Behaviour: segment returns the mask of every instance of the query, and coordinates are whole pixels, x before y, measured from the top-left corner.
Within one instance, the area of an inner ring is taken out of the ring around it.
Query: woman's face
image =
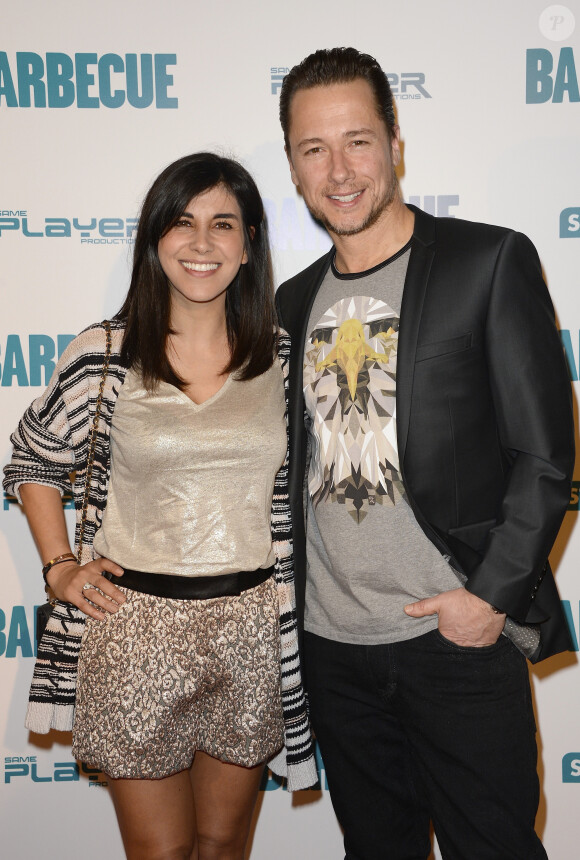
[[[175,225],[160,240],[158,246],[159,261],[168,280],[173,307],[191,308],[192,304],[206,304],[214,302],[225,305],[225,293],[243,263],[247,263],[241,211],[235,197],[223,186],[219,185],[192,199]]]

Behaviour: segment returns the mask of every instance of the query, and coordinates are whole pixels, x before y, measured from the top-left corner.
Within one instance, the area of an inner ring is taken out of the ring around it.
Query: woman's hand
[[[125,601],[125,595],[111,582],[103,576],[103,572],[108,572],[118,577],[122,576],[123,570],[120,566],[106,558],[100,558],[81,566],[73,561],[60,563],[49,570],[46,577],[47,584],[58,600],[71,603],[87,615],[97,620],[103,620],[107,613],[114,614]]]

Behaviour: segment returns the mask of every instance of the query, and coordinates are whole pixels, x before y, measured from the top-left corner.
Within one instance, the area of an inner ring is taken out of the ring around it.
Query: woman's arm
[[[48,571],[46,579],[53,593],[58,599],[72,604],[91,617],[100,620],[105,619],[105,613],[115,613],[125,600],[125,595],[101,574],[105,571],[121,577],[124,570],[109,559],[100,558],[82,566],[71,560],[57,564]],[[54,558],[71,551],[60,493],[56,488],[37,484],[27,483],[20,485],[20,495],[26,516],[43,564]],[[83,591],[83,584],[90,583],[96,588]]]

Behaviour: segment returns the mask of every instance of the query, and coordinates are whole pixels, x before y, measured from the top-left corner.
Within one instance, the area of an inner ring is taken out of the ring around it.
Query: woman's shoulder
[[[111,336],[111,353],[114,357],[119,354],[125,325],[122,321],[114,320],[97,322],[86,327],[68,344],[59,360],[59,367],[61,371],[71,368],[80,370],[84,367],[89,369],[94,362],[93,359],[97,359],[100,365],[107,350],[108,328]]]
[[[291,342],[290,337],[284,329],[280,328],[279,327],[277,337],[277,352],[279,359],[284,361],[288,360],[290,352]]]
[[[278,330],[278,343],[283,344],[289,346],[291,342],[290,336],[286,330],[280,327]]]

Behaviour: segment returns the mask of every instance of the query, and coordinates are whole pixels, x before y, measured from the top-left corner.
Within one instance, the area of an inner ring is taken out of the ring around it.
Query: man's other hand
[[[442,636],[458,645],[466,647],[482,647],[494,644],[500,636],[505,623],[506,615],[496,613],[490,604],[462,588],[458,588],[408,605],[404,609],[409,616],[420,617],[437,614],[439,619],[438,628]]]

